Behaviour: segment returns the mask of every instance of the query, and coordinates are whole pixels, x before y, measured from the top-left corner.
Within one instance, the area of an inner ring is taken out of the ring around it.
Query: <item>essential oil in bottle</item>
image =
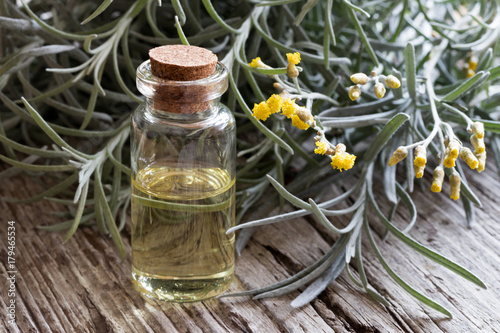
[[[132,274],[135,287],[145,295],[156,299],[187,302],[203,300],[216,296],[228,288],[234,272],[234,234],[226,235],[226,230],[235,224],[235,122],[231,112],[218,101],[227,88],[227,71],[212,52],[195,46],[171,45],[150,50],[150,60],[139,66],[137,73],[138,90],[147,97],[147,101],[138,108],[132,118],[131,152],[132,156]]]

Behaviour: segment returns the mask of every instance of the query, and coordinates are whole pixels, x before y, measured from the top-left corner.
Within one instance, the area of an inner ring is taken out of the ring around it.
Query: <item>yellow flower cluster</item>
[[[467,62],[463,69],[464,73],[467,78],[469,78],[475,75],[478,63],[478,60],[476,56],[472,54],[470,54]]]
[[[415,149],[414,169],[415,171],[416,178],[422,178],[425,170],[425,166],[427,161],[426,156],[426,147],[424,146],[417,146]]]
[[[289,98],[283,99],[283,97],[277,94],[273,94],[267,101],[260,102],[259,104],[254,104],[253,110],[253,116],[257,119],[263,121],[267,120],[270,115],[281,111],[283,115],[292,120],[292,125],[302,130],[307,130],[310,126],[308,122],[312,121],[312,116],[309,110],[296,104],[295,101]]]
[[[341,143],[337,144],[334,148],[324,137],[324,130],[317,126],[310,110],[295,103],[295,99],[293,100],[287,96],[286,91],[277,81],[273,86],[284,91],[280,94],[273,94],[265,101],[259,103],[255,103],[252,111],[253,115],[257,120],[264,121],[268,119],[272,114],[280,113],[291,120],[292,125],[301,130],[306,130],[312,126],[319,134],[314,138],[316,139],[314,152],[315,154],[331,156],[331,164],[333,168],[341,171],[351,169],[354,165],[356,156],[346,152],[346,146]],[[299,75],[299,71],[296,66],[301,62],[300,52],[286,54],[288,63],[287,68],[287,75],[294,80],[297,86],[297,81],[295,78]],[[261,57],[256,57],[248,65],[253,68],[272,68],[262,62]],[[353,76],[353,80],[365,84],[369,81],[368,77],[362,73],[358,73]],[[354,90],[358,89],[359,95],[361,94],[359,86],[354,86]]]
[[[272,69],[272,67],[266,64],[262,61],[260,57],[256,57],[249,63],[248,64],[250,67],[259,69]]]
[[[433,175],[433,179],[431,187],[431,191],[434,192],[441,192],[445,173],[443,167],[440,165],[434,169]]]
[[[480,122],[475,122],[472,126],[472,135],[470,139],[471,143],[474,148],[474,152],[469,148],[461,146],[459,142],[454,139],[449,142],[446,148],[443,161],[443,166],[450,168],[454,167],[456,159],[459,156],[471,169],[475,169],[479,172],[485,171],[486,155],[484,140],[484,125]],[[450,185],[450,198],[457,200],[460,196],[460,176],[454,169],[449,177]],[[442,166],[438,166],[434,171],[432,187],[430,188],[434,192],[440,192],[441,190],[444,177],[444,171]]]
[[[454,139],[449,142],[445,151],[445,153],[443,163],[445,167],[450,168],[454,167],[455,166],[455,162],[459,154],[460,148],[461,147],[459,142],[455,139]]]
[[[348,153],[346,151],[346,147],[345,145],[340,143],[335,148],[335,154],[332,156],[332,160],[331,164],[334,169],[338,169],[341,173],[343,170],[348,170],[352,168],[353,167],[355,162],[356,156]]]
[[[348,92],[349,98],[353,101],[357,99],[361,96],[361,91],[360,86],[365,85],[370,81],[369,77],[363,73],[354,73],[350,78],[355,85],[349,87]],[[401,85],[401,84],[398,78],[392,75],[388,75],[384,80],[385,84],[388,88],[394,89],[398,89]],[[386,89],[383,83],[377,82],[379,78],[375,78],[376,83],[374,86],[374,92],[377,98],[381,98],[385,96],[386,92]],[[371,75],[377,77],[376,72]]]
[[[290,78],[294,78],[298,76],[299,74],[299,70],[295,67],[300,63],[301,59],[299,51],[294,53],[288,53],[286,54],[288,62],[287,70],[287,74]]]
[[[458,200],[460,196],[460,190],[461,180],[459,174],[454,170],[450,176],[449,178],[450,186],[450,198],[454,200]]]
[[[484,124],[480,122],[474,122],[472,129],[472,134],[470,138],[471,143],[474,148],[474,155],[478,162],[477,167],[477,171],[480,172],[484,171],[486,162],[486,153],[484,139]]]
[[[399,147],[398,147],[396,151],[393,152],[393,154],[389,160],[388,164],[389,166],[393,166],[395,165],[406,158],[408,153],[407,147],[401,146]]]
[[[301,59],[299,51],[294,53],[288,53],[286,54],[289,65],[291,62],[291,64],[296,65],[300,63]]]
[[[319,135],[315,137],[316,142],[315,143],[316,147],[314,153],[321,155],[327,155],[331,156],[331,164],[333,169],[337,169],[341,171],[351,169],[354,165],[356,157],[355,155],[347,153],[345,145],[341,143],[337,144],[332,150],[330,143],[320,136],[322,133],[318,132]]]
[[[315,142],[315,144],[317,148],[315,148],[314,153],[317,154],[324,155],[327,151],[329,147],[329,144],[321,140],[319,140]]]
[[[261,102],[258,104],[254,104],[253,110],[253,116],[257,119],[263,121],[267,120],[267,119],[271,114],[272,113],[270,108],[269,107],[266,102]]]
[[[450,186],[450,198],[454,200],[458,200],[460,196],[460,191],[461,181],[460,176],[457,171],[453,170],[453,171],[449,178]],[[433,179],[431,189],[432,192],[441,192],[445,173],[443,167],[440,165],[435,168],[433,175]]]

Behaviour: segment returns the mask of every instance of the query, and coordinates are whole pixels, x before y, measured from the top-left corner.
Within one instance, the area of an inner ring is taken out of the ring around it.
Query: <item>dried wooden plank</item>
[[[477,223],[473,230],[466,229],[460,206],[443,196],[417,190],[412,196],[419,206],[419,221],[411,236],[462,264],[481,277],[491,288],[485,291],[458,277],[419,255],[391,236],[386,242],[377,241],[389,264],[415,287],[450,308],[456,319],[450,320],[417,302],[389,280],[368,246],[364,241],[365,266],[370,284],[389,300],[391,306],[386,308],[373,301],[349,281],[345,273],[312,303],[300,309],[292,309],[288,304],[299,292],[277,298],[254,301],[248,298],[222,299],[193,304],[173,304],[144,299],[135,292],[130,281],[130,258],[129,229],[123,235],[128,256],[123,262],[114,250],[111,240],[89,228],[78,231],[73,239],[63,246],[61,242],[63,235],[42,232],[35,229],[35,225],[55,223],[56,219],[48,211],[62,207],[48,202],[26,205],[14,205],[1,201],[0,207],[4,219],[0,231],[0,254],[6,259],[6,220],[16,220],[18,261],[17,326],[8,326],[5,315],[1,317],[0,331],[19,332],[71,331],[86,332],[263,332],[481,332],[498,332],[500,307],[498,286],[500,282],[499,202],[497,177],[491,169],[479,176],[471,177],[470,182],[485,205],[484,210],[477,210]],[[308,218],[259,229],[237,263],[236,281],[231,287],[232,291],[260,287],[292,275],[314,261],[329,248],[335,237],[326,233],[313,219]],[[1,195],[27,197],[43,190],[25,177],[9,180],[1,190]],[[5,313],[7,296],[4,288],[0,288],[0,312]],[[407,214],[403,208],[396,216],[396,224],[403,225]],[[4,259],[0,263],[0,274],[6,274],[6,263]],[[346,224],[346,217],[335,219],[337,224]],[[425,178],[424,185],[429,187],[429,179]]]

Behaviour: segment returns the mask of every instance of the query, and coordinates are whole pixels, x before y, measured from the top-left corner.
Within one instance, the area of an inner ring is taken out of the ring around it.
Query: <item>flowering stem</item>
[[[299,84],[298,79],[299,78],[295,77],[294,76],[293,81],[298,94],[302,94],[302,92]]]

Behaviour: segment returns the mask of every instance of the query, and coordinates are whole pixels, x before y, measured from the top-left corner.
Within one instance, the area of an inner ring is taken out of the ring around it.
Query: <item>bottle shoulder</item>
[[[208,110],[204,111],[204,114],[200,113],[188,115],[170,113],[151,109],[146,103],[141,103],[132,114],[132,126],[137,129],[139,128],[152,131],[159,132],[197,131],[211,129],[211,130],[220,131],[235,130],[235,119],[233,114],[228,107],[221,103],[217,103]]]

